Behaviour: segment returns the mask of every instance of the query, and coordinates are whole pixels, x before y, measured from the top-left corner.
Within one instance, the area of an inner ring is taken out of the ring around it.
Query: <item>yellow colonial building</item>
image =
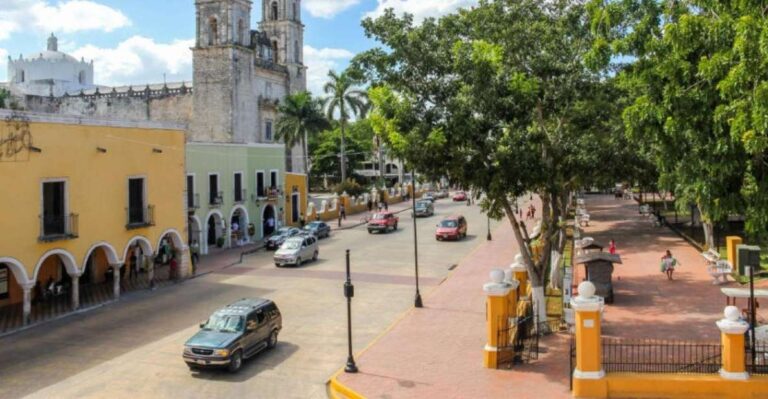
[[[183,239],[186,233],[185,180],[185,139],[183,130],[179,126],[149,122],[104,121],[44,114],[33,114],[0,110],[0,252],[0,313],[20,309],[24,324],[35,317],[36,310],[65,302],[68,310],[77,309],[82,302],[105,297],[101,293],[117,300],[122,290],[153,285],[157,282],[187,276],[190,268],[188,249]]]

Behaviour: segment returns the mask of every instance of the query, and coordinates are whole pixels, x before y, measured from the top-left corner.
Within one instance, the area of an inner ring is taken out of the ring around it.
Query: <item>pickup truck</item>
[[[390,212],[381,212],[374,214],[368,223],[367,228],[370,235],[375,231],[378,232],[387,232],[391,229],[392,230],[397,230],[398,226],[399,218]]]

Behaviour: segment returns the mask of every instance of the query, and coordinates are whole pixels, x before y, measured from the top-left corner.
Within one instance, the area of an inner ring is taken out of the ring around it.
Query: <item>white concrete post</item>
[[[25,325],[29,324],[30,320],[31,312],[31,304],[32,296],[31,291],[34,287],[35,283],[22,284],[23,294],[23,324]]]
[[[119,264],[112,264],[114,265],[110,265],[113,269],[114,270],[113,275],[113,296],[116,301],[120,298],[120,279],[121,265]]]

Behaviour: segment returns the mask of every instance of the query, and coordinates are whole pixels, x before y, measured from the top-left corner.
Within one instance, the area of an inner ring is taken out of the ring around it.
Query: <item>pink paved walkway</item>
[[[710,276],[706,273],[706,264],[698,251],[667,228],[654,227],[650,219],[639,215],[637,202],[628,200],[617,200],[610,196],[587,196],[587,209],[592,220],[584,235],[593,237],[607,247],[610,239],[614,239],[624,264],[616,266],[614,274],[615,303],[605,309],[604,335],[638,338],[697,340],[719,340],[720,333],[714,322],[721,318],[726,299],[719,291],[720,286],[712,285]],[[680,263],[676,270],[674,280],[669,281],[659,268],[660,258],[668,248]],[[583,266],[577,269],[579,278],[573,281],[580,281],[584,274]],[[738,286],[735,282],[723,286]]]
[[[536,362],[508,370],[489,370],[482,367],[482,349],[485,342],[484,294],[481,288],[492,268],[508,265],[517,251],[509,225],[503,225],[494,235],[494,241],[482,245],[460,263],[454,274],[425,298],[425,309],[413,309],[357,358],[360,374],[339,374],[340,382],[368,398],[478,398],[501,397],[528,398],[570,398],[569,379],[568,337],[562,334],[545,337],[542,342],[544,352]],[[654,228],[647,219],[638,216],[636,203],[605,196],[596,196],[586,199],[592,221],[587,234],[606,242],[613,237],[616,241],[625,265],[619,265],[615,274],[616,302],[605,310],[605,335],[638,338],[718,340],[719,333],[714,323],[720,316],[725,302],[717,287],[711,285],[700,255],[672,232],[664,228]],[[682,263],[675,281],[670,282],[658,271],[659,257],[668,247]]]

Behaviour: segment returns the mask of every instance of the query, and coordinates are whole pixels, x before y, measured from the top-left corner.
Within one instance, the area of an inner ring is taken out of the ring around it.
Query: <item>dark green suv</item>
[[[278,334],[282,327],[282,319],[281,314],[275,303],[267,299],[258,298],[254,299],[242,299],[217,311],[205,322],[200,324],[201,329],[185,343],[183,358],[191,370],[196,370],[200,368],[223,367],[232,372],[236,372],[241,368],[243,360],[251,357],[265,349],[274,347],[277,343]]]

